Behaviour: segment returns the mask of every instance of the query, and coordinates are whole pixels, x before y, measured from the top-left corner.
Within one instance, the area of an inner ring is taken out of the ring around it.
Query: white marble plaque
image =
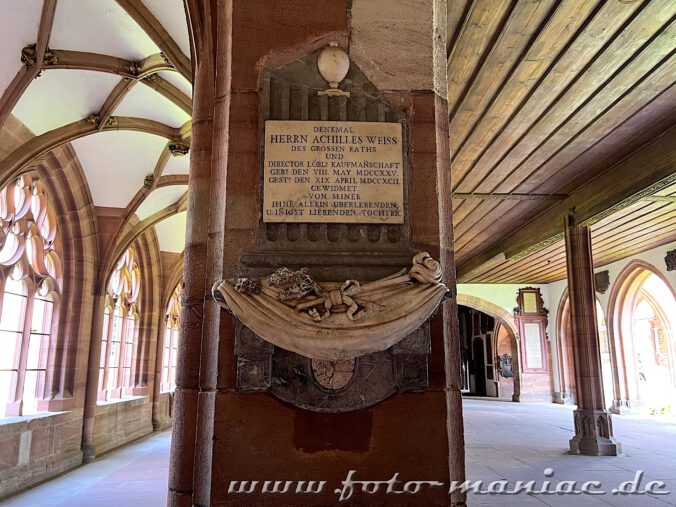
[[[404,222],[404,183],[402,128],[400,123],[318,121],[280,121],[268,120],[265,126],[264,189],[263,222],[308,222],[400,224]]]

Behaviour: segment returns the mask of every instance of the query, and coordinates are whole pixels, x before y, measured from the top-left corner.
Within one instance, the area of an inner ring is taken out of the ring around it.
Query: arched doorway
[[[474,373],[474,394],[481,396],[488,396],[487,385],[488,380],[487,375],[482,374],[486,368],[486,339],[481,337],[477,337],[473,339],[472,346],[472,370]]]
[[[616,286],[611,295],[609,313],[612,317],[609,328],[618,361],[617,376],[615,380],[616,395],[612,409],[617,412],[642,410],[655,414],[664,413],[676,404],[676,299],[673,289],[655,267],[641,261],[632,261],[619,276]]]
[[[516,328],[513,316],[501,307],[482,299],[464,294],[457,294],[461,340],[465,343],[461,345],[463,384],[463,393],[468,394],[479,394],[476,390],[476,373],[481,367],[486,383],[486,395],[519,402],[520,390],[519,352]],[[480,353],[474,337],[480,337],[485,359],[483,367],[477,366],[474,347],[476,345],[476,354]],[[479,314],[476,321],[472,314]],[[481,388],[482,380],[479,381]]]

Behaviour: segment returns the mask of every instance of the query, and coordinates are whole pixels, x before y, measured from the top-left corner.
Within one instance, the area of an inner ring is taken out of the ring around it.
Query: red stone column
[[[183,311],[178,356],[169,482],[168,506],[210,505],[214,406],[217,370],[220,311],[211,294],[211,287],[223,275],[222,260],[225,209],[229,95],[229,39],[231,19],[231,0],[190,1],[186,2],[191,39],[193,70],[193,112],[184,276]]]
[[[452,210],[450,149],[448,104],[438,96],[435,101],[435,113],[437,156],[437,188],[440,190],[438,200],[440,261],[444,274],[444,282],[453,296],[452,300],[443,304],[443,333],[446,382],[447,428],[449,443],[449,471],[450,481],[465,482],[465,464],[464,431],[461,388],[462,384],[460,343],[458,324],[458,309],[455,297],[457,293],[456,286],[453,234]],[[465,506],[466,495],[458,490],[450,494],[451,506]]]
[[[577,402],[577,408],[574,413],[575,435],[570,441],[570,452],[574,454],[601,455],[617,455],[620,451],[620,445],[614,440],[611,415],[605,408],[603,389],[597,320],[590,228],[575,225],[572,215],[566,225],[565,235],[567,262],[567,267],[575,372],[575,386]]]
[[[83,429],[82,440],[83,462],[86,463],[93,461],[96,455],[96,450],[94,446],[94,425],[98,394],[98,386],[99,366],[101,354],[101,342],[106,284],[106,279],[97,285],[97,289],[94,294],[92,330],[89,348],[87,377],[83,418]]]

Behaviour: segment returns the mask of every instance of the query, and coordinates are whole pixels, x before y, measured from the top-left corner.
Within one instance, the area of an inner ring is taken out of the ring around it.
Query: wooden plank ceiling
[[[562,241],[557,241],[526,256],[497,261],[478,270],[477,259],[507,241],[517,231],[529,228],[529,223],[592,180],[611,170],[646,144],[668,132],[676,123],[676,3],[672,0],[454,0],[448,2],[448,93],[452,157],[456,256],[461,281],[489,283],[542,283],[566,277]],[[596,264],[605,264],[676,239],[676,203],[638,201],[594,223],[592,230]],[[655,195],[676,196],[676,187],[654,187]],[[533,230],[534,243],[548,244],[539,239]],[[641,170],[641,159],[635,160],[637,169]],[[617,204],[609,201],[608,209]]]

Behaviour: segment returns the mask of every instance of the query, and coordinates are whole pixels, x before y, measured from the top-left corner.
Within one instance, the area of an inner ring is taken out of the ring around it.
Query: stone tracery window
[[[177,348],[179,337],[181,308],[182,282],[179,282],[175,288],[169,301],[166,312],[164,336],[162,362],[161,391],[164,392],[173,391],[175,388]]]
[[[15,416],[38,412],[45,409],[45,400],[49,399],[49,365],[56,348],[58,321],[58,307],[63,277],[60,255],[61,245],[55,211],[47,197],[45,187],[36,175],[28,173],[19,177],[0,191],[0,416]]]
[[[129,394],[134,386],[134,366],[138,349],[139,323],[139,300],[141,273],[135,250],[131,247],[126,250],[117,263],[107,285],[102,331],[102,338],[98,385],[98,400],[106,400],[121,397],[125,394]]]

